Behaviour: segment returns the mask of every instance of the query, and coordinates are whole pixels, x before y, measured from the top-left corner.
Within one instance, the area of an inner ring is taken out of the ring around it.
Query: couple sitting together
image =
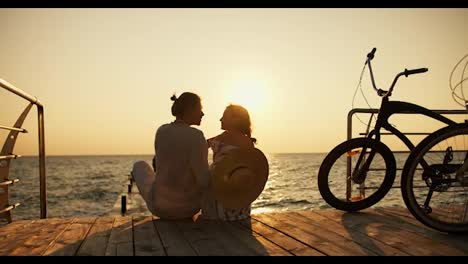
[[[153,161],[153,169],[146,161],[139,161],[134,164],[132,174],[137,186],[151,213],[163,219],[178,219],[191,218],[199,214],[202,219],[222,220],[231,221],[245,219],[250,217],[251,204],[261,193],[266,183],[268,176],[268,161],[261,151],[254,147],[255,139],[251,137],[251,126],[249,114],[246,109],[238,105],[231,105],[227,106],[221,119],[221,129],[225,131],[217,136],[206,140],[202,131],[190,126],[200,125],[203,115],[200,97],[193,93],[185,92],[178,97],[172,96],[173,104],[171,110],[176,119],[171,123],[160,126],[156,132],[155,141],[155,155]],[[213,150],[213,163],[208,165],[208,147]]]

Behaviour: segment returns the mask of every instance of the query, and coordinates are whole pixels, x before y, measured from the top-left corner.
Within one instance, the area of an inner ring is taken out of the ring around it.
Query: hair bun
[[[176,101],[177,99],[176,95],[175,94],[172,96],[171,97],[170,99],[173,101]]]

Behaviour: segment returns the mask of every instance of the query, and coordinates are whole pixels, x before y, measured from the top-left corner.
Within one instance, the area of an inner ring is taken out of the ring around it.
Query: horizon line
[[[54,157],[73,156],[151,156],[155,154],[153,153],[149,154],[56,154],[46,155],[46,157]],[[265,153],[268,154],[319,154],[328,153],[326,152],[275,152],[271,153]],[[21,155],[21,157],[39,157],[39,155]]]

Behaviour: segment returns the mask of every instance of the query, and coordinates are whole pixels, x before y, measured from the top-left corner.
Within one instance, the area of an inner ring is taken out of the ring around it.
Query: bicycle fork
[[[359,157],[355,167],[351,175],[351,178],[354,183],[358,184],[362,184],[365,180],[371,163],[374,157],[376,152],[375,150],[371,150],[367,159],[366,160],[365,157],[367,153],[367,148],[363,148],[363,149]],[[363,159],[365,159],[365,161],[363,163]]]
[[[359,157],[355,167],[351,175],[351,178],[354,183],[358,184],[362,184],[365,180],[371,163],[375,155],[376,152],[373,148],[371,151],[368,158],[366,160],[365,158],[367,150],[367,147],[364,147]],[[380,124],[377,124],[375,129],[369,132],[371,123],[374,114],[372,114],[367,125],[366,132],[367,137],[371,139],[375,135],[377,140],[379,137],[378,129],[380,129]],[[365,159],[365,160],[364,164],[361,164],[363,159]]]

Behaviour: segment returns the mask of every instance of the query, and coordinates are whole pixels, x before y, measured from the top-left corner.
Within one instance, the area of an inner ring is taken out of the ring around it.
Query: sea
[[[108,156],[47,156],[46,160],[47,190],[47,217],[102,216],[110,215],[114,205],[120,200],[120,195],[126,191],[129,181],[128,177],[133,165],[136,161],[143,160],[151,164],[152,155],[110,155]],[[252,204],[252,213],[274,212],[326,208],[332,208],[322,199],[317,186],[317,174],[326,153],[285,153],[281,154],[266,154],[270,168],[269,178],[262,193]],[[39,181],[39,158],[30,156],[12,160],[9,178],[13,179],[17,178],[21,180],[9,188],[10,196],[10,203],[22,203],[12,211],[13,220],[26,219],[36,219],[40,217]],[[375,207],[394,206],[404,206],[399,188],[399,172],[392,189]],[[398,168],[402,166],[405,157],[397,157]],[[343,167],[343,175],[346,167]]]

